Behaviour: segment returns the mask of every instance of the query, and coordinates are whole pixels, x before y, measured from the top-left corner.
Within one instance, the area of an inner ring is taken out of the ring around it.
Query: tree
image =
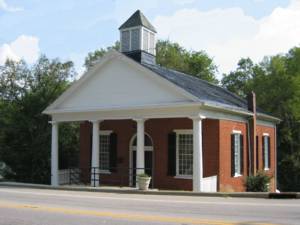
[[[70,85],[70,80],[75,74],[72,62],[61,62],[57,60],[50,60],[43,55],[33,67],[29,67],[23,62],[7,61],[5,65],[0,68],[0,125],[1,129],[0,138],[0,161],[2,161],[11,169],[11,173],[6,175],[18,181],[42,183],[49,183],[50,177],[50,151],[51,127],[48,123],[49,119],[47,115],[42,114],[42,111],[62,93]],[[64,138],[60,140],[61,149],[65,151],[71,148],[76,151],[75,142],[76,136],[65,132],[71,128],[65,124],[60,128],[61,136],[66,136],[70,135],[75,138]]]
[[[213,62],[212,58],[209,57],[205,52],[201,51],[188,51],[178,44],[167,41],[158,40],[156,47],[156,60],[157,64],[168,68],[173,69],[189,74],[216,84],[219,83],[215,75],[217,71],[217,68]],[[88,68],[91,66],[108,51],[111,49],[119,50],[120,45],[118,41],[114,46],[104,49],[102,48],[93,52],[90,52],[86,58],[85,63],[85,67]]]
[[[120,48],[120,43],[118,40],[113,46],[105,48],[101,48],[96,50],[93,52],[88,53],[88,55],[85,59],[85,61],[84,65],[86,68],[87,69],[92,66],[93,66],[95,62],[101,58],[107,52],[113,49],[115,50],[119,50]]]
[[[213,59],[208,56],[204,51],[188,51],[177,43],[173,43],[167,40],[165,41],[159,40],[156,46],[157,52],[156,59],[157,63],[165,67],[177,70],[197,77],[201,79],[209,81],[209,82],[217,84],[218,81],[215,75],[217,71],[217,68],[213,62]]]
[[[254,65],[251,59],[249,58],[243,58],[239,60],[237,69],[236,70],[231,72],[227,75],[223,75],[223,77],[221,81],[222,86],[229,90],[230,91],[239,95],[243,97],[247,97],[246,96],[249,91],[248,83],[250,79],[251,79],[255,76],[254,73]]]

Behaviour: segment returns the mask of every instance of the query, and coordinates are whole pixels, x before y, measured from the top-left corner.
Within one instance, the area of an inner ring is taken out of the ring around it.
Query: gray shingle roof
[[[123,29],[138,26],[143,26],[156,33],[156,29],[154,27],[143,14],[140,10],[137,10],[132,16],[119,27],[119,29]]]
[[[247,101],[221,87],[200,79],[194,76],[189,75],[170,69],[162,67],[158,65],[152,65],[143,63],[142,65],[164,78],[178,86],[182,88],[191,94],[197,97],[200,101],[207,102],[227,108],[236,109],[248,112]],[[257,111],[263,113],[259,108]]]

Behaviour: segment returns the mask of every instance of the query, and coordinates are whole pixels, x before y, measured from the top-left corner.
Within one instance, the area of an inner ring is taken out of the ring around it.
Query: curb
[[[267,198],[276,199],[300,199],[300,193],[294,192],[275,193],[261,192],[234,192],[230,193],[224,192],[214,192],[216,193],[206,192],[197,193],[186,191],[179,191],[157,190],[153,190],[143,191],[135,189],[122,189],[122,187],[119,189],[104,188],[82,187],[67,187],[63,186],[53,187],[49,185],[37,184],[20,183],[10,182],[0,182],[0,186],[7,187],[31,188],[36,189],[60,190],[69,191],[97,192],[107,193],[130,194],[156,195],[160,195],[183,196],[206,197],[230,197],[235,198],[233,197],[244,198],[262,198],[269,199]]]
[[[271,193],[269,194],[269,198],[274,199],[295,199],[300,198],[300,193],[294,192],[283,192],[281,193]]]

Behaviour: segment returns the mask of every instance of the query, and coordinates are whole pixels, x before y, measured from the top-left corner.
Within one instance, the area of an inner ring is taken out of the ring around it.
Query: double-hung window
[[[231,173],[233,177],[240,176],[243,172],[243,136],[241,132],[240,131],[236,131],[234,130],[231,136]]]
[[[262,138],[263,156],[264,169],[267,170],[270,168],[270,139],[269,134],[265,133],[264,133]]]
[[[189,178],[192,177],[193,171],[193,137],[192,130],[179,130],[177,131],[176,132],[176,161],[177,159],[176,168],[176,176]]]
[[[109,172],[110,170],[110,133],[111,135],[112,131],[100,131],[99,152],[99,162],[100,172],[105,173]]]

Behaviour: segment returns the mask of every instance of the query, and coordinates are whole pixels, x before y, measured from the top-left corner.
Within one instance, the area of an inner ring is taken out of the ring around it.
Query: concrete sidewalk
[[[296,199],[296,198],[300,199],[300,193],[298,192],[268,193],[270,192],[214,192],[216,193],[208,192],[202,192],[198,193],[187,191],[160,190],[156,189],[150,189],[147,191],[141,191],[136,188],[128,187],[105,186],[97,187],[86,186],[74,185],[66,185],[62,186],[54,187],[50,185],[37,184],[25,183],[13,182],[9,182],[1,181],[0,186],[11,187],[15,187],[43,189],[58,190],[74,191],[97,192],[111,193],[128,194],[133,194],[156,195],[168,195],[183,196],[220,197],[229,197],[252,198],[292,198]]]

